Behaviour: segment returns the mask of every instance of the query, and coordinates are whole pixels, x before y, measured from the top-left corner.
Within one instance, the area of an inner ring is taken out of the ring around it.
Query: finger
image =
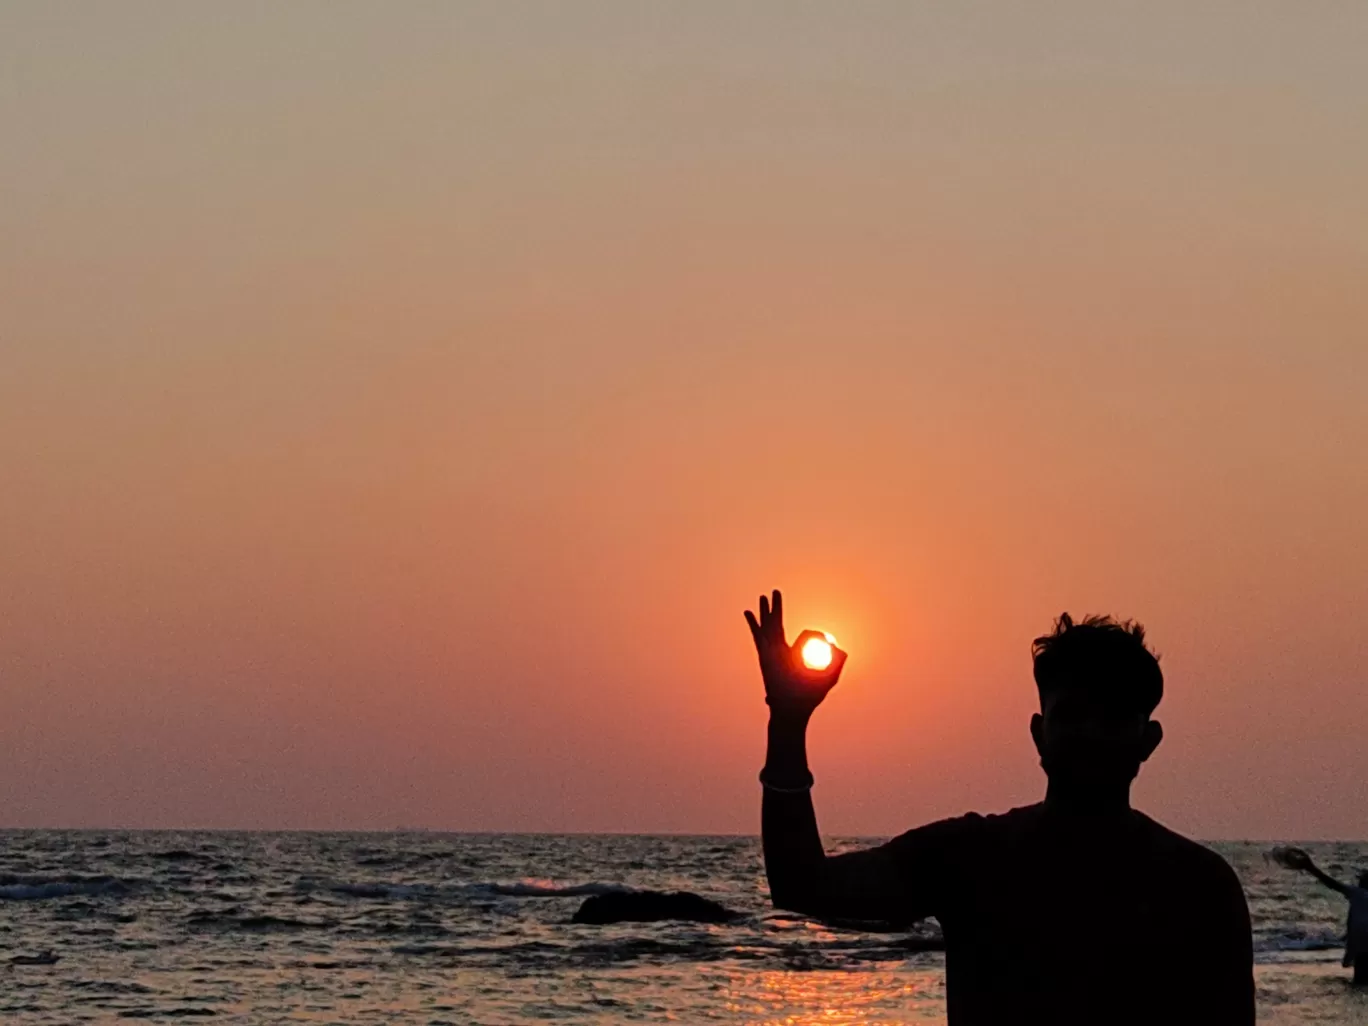
[[[770,615],[769,599],[763,595],[759,597],[760,625],[768,627]]]
[[[750,610],[745,610],[744,614],[754,639],[759,642],[761,634],[761,628],[754,615]]]
[[[774,621],[773,628],[776,635],[782,640],[784,632],[783,625],[783,609],[781,592],[777,589],[774,589],[772,597],[772,616]]]
[[[832,648],[832,662],[827,670],[834,676],[839,675],[848,657],[848,653],[834,646]]]

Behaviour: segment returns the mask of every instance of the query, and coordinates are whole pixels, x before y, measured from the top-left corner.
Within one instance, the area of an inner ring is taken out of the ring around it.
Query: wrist
[[[768,724],[770,731],[791,732],[796,731],[804,734],[809,723],[813,710],[809,709],[771,706]]]

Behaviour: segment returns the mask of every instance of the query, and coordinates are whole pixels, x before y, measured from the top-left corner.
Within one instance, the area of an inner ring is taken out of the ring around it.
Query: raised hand
[[[745,616],[755,641],[768,703],[775,714],[794,715],[807,718],[836,684],[848,654],[832,645],[832,661],[826,668],[818,670],[807,667],[801,657],[802,646],[812,637],[822,637],[820,632],[809,630],[800,634],[792,645],[787,644],[784,631],[781,593],[776,589],[772,594],[772,600],[762,595],[759,600],[759,617],[746,609]]]

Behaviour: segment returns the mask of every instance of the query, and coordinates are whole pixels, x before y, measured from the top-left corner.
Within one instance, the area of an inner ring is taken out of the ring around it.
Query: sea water
[[[884,1024],[944,1022],[944,955],[910,950],[900,935],[837,929],[771,910],[757,838],[728,836],[528,835],[0,831],[0,1023],[21,1025],[147,1021],[224,1024],[328,1023],[521,1024],[545,1021],[603,1026],[631,1023]],[[1339,967],[1346,905],[1339,896],[1264,859],[1272,842],[1213,844],[1236,867],[1248,895],[1253,923],[1260,1022],[1368,1023],[1368,995],[1347,986],[1348,971]],[[734,924],[655,923],[590,926],[570,922],[584,897],[616,888],[694,891],[747,914]],[[1320,866],[1343,879],[1368,863],[1368,844],[1307,844]],[[872,844],[873,840],[830,840],[833,849]]]

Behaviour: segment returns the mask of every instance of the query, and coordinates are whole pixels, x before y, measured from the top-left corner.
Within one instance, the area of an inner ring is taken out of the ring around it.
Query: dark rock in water
[[[51,949],[35,955],[17,955],[10,958],[10,964],[15,965],[53,965],[60,959]]]
[[[712,923],[730,922],[742,917],[743,913],[736,912],[710,900],[689,892],[640,892],[617,892],[591,896],[584,901],[573,917],[573,922],[599,925],[620,922],[648,922],[664,920],[677,920]]]

